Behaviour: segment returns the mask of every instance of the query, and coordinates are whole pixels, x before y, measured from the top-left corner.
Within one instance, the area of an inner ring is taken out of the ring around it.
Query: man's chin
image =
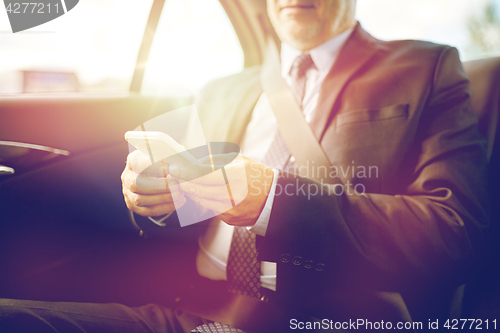
[[[281,39],[292,46],[300,49],[305,45],[309,44],[315,40],[318,35],[319,26],[316,24],[310,24],[306,25],[300,24],[292,23],[282,28],[279,35]]]

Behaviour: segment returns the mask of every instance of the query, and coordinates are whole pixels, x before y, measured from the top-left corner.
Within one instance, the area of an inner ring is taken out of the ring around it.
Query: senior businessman
[[[267,0],[268,14],[281,41],[280,70],[292,100],[280,103],[275,91],[266,89],[261,67],[250,68],[239,74],[210,83],[202,92],[196,104],[207,141],[237,143],[244,157],[236,165],[244,165],[247,177],[247,195],[240,204],[227,211],[219,207],[223,191],[205,176],[194,181],[201,166],[170,165],[168,177],[170,188],[151,190],[137,186],[137,165],[148,164],[148,157],[133,151],[122,175],[124,197],[129,209],[137,214],[154,218],[172,213],[187,201],[219,214],[200,238],[196,265],[199,275],[212,280],[226,280],[230,292],[313,316],[339,321],[362,319],[374,321],[408,322],[449,317],[452,304],[460,295],[460,288],[481,252],[482,233],[488,223],[486,210],[485,143],[477,129],[477,119],[470,106],[470,86],[455,48],[419,41],[380,41],[369,35],[354,19],[356,0]],[[144,308],[121,307],[122,311],[111,320],[99,319],[102,328],[119,326],[118,320],[147,323],[154,326],[162,322],[162,331],[215,331],[235,322],[220,323],[201,312],[194,315],[162,308],[153,315]],[[58,313],[60,309],[55,303],[52,316],[61,316],[85,328],[87,321]],[[291,113],[297,107],[303,117],[284,117],[280,105],[290,105]],[[82,315],[94,313],[96,305],[75,305]],[[116,313],[118,305],[100,305],[102,313]],[[141,325],[129,324],[129,330],[141,332]],[[176,223],[176,213],[165,219],[166,223]],[[318,152],[320,162],[310,158],[312,150]],[[312,134],[315,141],[306,140],[307,133]],[[231,175],[232,163],[224,169]]]

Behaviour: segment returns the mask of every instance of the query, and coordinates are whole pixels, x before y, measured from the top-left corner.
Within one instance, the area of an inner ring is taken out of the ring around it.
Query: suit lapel
[[[375,53],[377,51],[376,40],[361,28],[360,24],[358,23],[352,34],[347,41],[340,52],[338,57],[324,81],[321,87],[316,111],[310,124],[318,140],[321,140],[327,124],[334,116],[334,111],[335,103],[346,84]]]

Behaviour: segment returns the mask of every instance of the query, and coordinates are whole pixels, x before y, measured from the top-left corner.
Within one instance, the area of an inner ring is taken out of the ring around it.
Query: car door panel
[[[51,272],[78,259],[78,253],[87,253],[90,249],[107,244],[121,244],[132,237],[139,238],[129,221],[122,193],[120,176],[124,167],[129,148],[124,138],[124,133],[135,128],[148,119],[189,103],[191,99],[132,97],[102,97],[96,98],[74,97],[29,97],[0,99],[0,141],[20,142],[66,150],[69,154],[24,165],[10,165],[13,157],[3,156],[0,164],[13,166],[16,171],[13,175],[0,176],[0,266],[5,274],[0,274],[0,297],[46,299],[47,293],[52,293],[56,300],[76,299],[76,289],[61,291],[62,285],[48,283],[33,288],[33,282],[44,276],[59,277],[69,272],[52,275],[39,267],[46,267]],[[103,249],[94,253],[93,258],[108,256]],[[93,298],[88,294],[89,300],[99,300],[97,290]],[[179,128],[185,125],[187,119],[180,119]],[[116,277],[112,271],[106,274]],[[110,296],[107,301],[117,300]],[[72,258],[67,263],[65,258]]]

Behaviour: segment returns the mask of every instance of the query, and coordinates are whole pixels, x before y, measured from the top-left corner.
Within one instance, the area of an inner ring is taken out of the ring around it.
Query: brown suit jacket
[[[279,302],[320,318],[343,320],[362,318],[376,320],[406,320],[410,313],[414,321],[445,317],[451,291],[465,281],[477,255],[481,253],[482,232],[488,223],[486,204],[486,161],[485,142],[477,130],[477,118],[470,106],[470,86],[455,48],[419,41],[381,41],[372,37],[358,25],[342,49],[336,62],[322,85],[317,110],[310,125],[333,166],[337,166],[336,183],[345,190],[343,194],[327,194],[326,187],[322,194],[308,195],[307,189],[318,185],[314,181],[283,173],[277,181],[281,194],[276,195],[266,237],[259,240],[259,259],[278,263],[277,294]],[[260,68],[256,67],[234,76],[215,81],[206,87],[197,102],[199,115],[207,140],[240,143],[256,102],[262,92],[259,80]],[[398,292],[405,302],[396,303],[376,295],[380,291]],[[364,189],[365,195],[347,194],[347,187],[356,185],[357,190]],[[365,175],[357,172],[365,168]]]

